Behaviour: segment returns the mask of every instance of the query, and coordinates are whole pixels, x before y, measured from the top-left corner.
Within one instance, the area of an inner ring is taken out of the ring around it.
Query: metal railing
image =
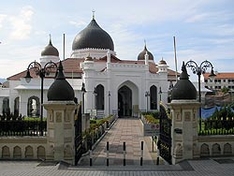
[[[200,132],[199,130],[199,135],[233,135],[234,133],[234,120],[233,116],[232,118],[225,117],[227,118],[215,119],[210,119],[202,120],[202,126]]]
[[[46,135],[47,123],[46,121],[41,121],[43,122],[37,121],[26,120],[20,119],[5,119],[1,118],[0,121],[0,136],[39,136],[40,134],[40,125],[42,126],[43,134],[44,137]]]

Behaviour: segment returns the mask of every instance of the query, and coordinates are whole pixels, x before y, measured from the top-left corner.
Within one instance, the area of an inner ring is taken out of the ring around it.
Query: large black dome
[[[180,81],[179,79],[173,88],[171,94],[171,99],[174,100],[192,100],[197,98],[197,91],[195,87],[191,82],[189,79],[186,68],[184,63],[183,61],[182,72],[180,75]]]
[[[87,27],[83,29],[80,33],[76,35],[75,39],[73,40],[72,49],[73,50],[89,48],[102,49],[109,49],[113,51],[114,51],[114,45],[112,40],[109,34],[100,27],[95,20],[96,19],[92,19],[92,20]]]

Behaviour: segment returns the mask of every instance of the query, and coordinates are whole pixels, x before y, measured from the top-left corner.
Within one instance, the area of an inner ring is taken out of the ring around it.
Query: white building
[[[99,115],[106,115],[116,113],[120,116],[133,116],[140,111],[153,110],[158,109],[160,100],[166,104],[168,100],[168,92],[169,86],[176,80],[175,72],[169,69],[167,64],[164,60],[160,60],[157,65],[154,59],[153,55],[149,52],[145,46],[143,51],[136,58],[136,60],[122,60],[116,57],[116,53],[114,49],[114,44],[110,35],[101,28],[93,18],[88,26],[78,33],[73,42],[72,47],[72,52],[71,57],[62,61],[65,76],[67,80],[72,86],[75,92],[75,96],[80,102],[84,97],[84,112],[90,112],[96,109]],[[9,86],[0,90],[0,113],[4,111],[17,112],[20,114],[28,116],[39,116],[40,112],[41,82],[41,78],[36,74],[34,69],[30,68],[32,79],[28,84],[25,79],[26,70],[8,78],[8,82]],[[58,63],[60,60],[58,50],[52,44],[50,39],[48,46],[41,52],[40,65],[44,68],[45,64],[51,61]],[[43,96],[44,102],[47,101],[47,92],[54,79],[55,73],[54,69],[51,74],[46,76],[44,80],[43,91]],[[86,90],[83,98],[81,88],[83,82]]]
[[[211,79],[210,80],[209,75],[208,73],[204,74],[205,86],[212,90],[219,90],[225,87],[231,90],[233,90],[234,88],[234,73],[232,72],[215,72],[216,76],[215,77]]]

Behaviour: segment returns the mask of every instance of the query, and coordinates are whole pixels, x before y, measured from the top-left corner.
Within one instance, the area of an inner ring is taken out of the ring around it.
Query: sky
[[[234,0],[198,0],[194,1],[190,0],[149,0],[145,1],[135,0],[120,0],[116,1],[98,0],[87,0],[83,1],[79,0],[12,0],[10,1],[1,1],[0,12],[0,78],[6,78],[25,70],[31,62],[35,60],[39,62],[42,50],[47,46],[50,33],[53,45],[59,50],[61,61],[63,58],[63,33],[66,37],[65,46],[65,58],[70,57],[72,43],[76,35],[90,23],[95,10],[94,15],[97,22],[104,30],[108,32],[114,42],[115,51],[119,59],[126,60],[137,60],[137,56],[143,49],[146,41],[147,48],[154,56],[154,60],[157,64],[162,58],[168,63],[170,69],[181,71],[182,62],[193,60],[199,65],[206,60],[210,61],[213,65],[215,71],[222,72],[234,72]],[[174,40],[175,35],[177,65],[177,69],[175,63]],[[188,69],[192,79],[197,79],[195,75]]]

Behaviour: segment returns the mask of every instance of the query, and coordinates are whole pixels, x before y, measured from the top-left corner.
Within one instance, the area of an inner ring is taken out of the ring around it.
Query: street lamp
[[[82,110],[83,115],[84,113],[84,95],[86,91],[85,87],[85,83],[82,83],[81,92],[82,90],[82,103],[83,105]]]
[[[42,107],[43,101],[43,88],[44,80],[45,76],[50,74],[55,68],[57,69],[57,64],[51,61],[45,64],[44,67],[39,63],[35,61],[33,62],[31,62],[28,66],[26,76],[24,77],[27,83],[29,83],[31,81],[32,77],[30,74],[30,70],[33,69],[37,76],[38,74],[41,79],[41,97],[40,118],[41,123],[40,124],[40,132],[42,137],[43,135],[43,105]],[[55,78],[57,74],[57,70],[56,72]]]
[[[95,117],[96,119],[97,113],[97,98],[98,92],[97,94],[97,89],[98,88],[94,87],[93,96],[94,94],[94,112],[92,112],[93,117]]]
[[[201,63],[198,67],[198,65],[195,61],[191,60],[189,61],[184,65],[187,67],[191,68],[191,69],[193,73],[193,74],[197,74],[198,78],[198,84],[199,100],[200,104],[201,102],[201,74],[205,74],[207,69],[207,68],[211,68],[211,72],[209,76],[210,77],[212,77],[210,78],[217,76],[214,73],[213,67],[212,63],[206,60],[202,62]],[[199,118],[200,132],[201,130],[202,121],[201,118],[201,108],[200,106],[199,114]]]
[[[95,86],[94,89],[93,93],[95,97],[95,103],[94,101],[95,105],[95,109],[97,109],[97,94],[98,96],[97,88]]]
[[[108,92],[109,104],[109,116],[110,114],[110,99],[111,95],[109,90]]]
[[[146,99],[147,103],[146,112],[148,112],[148,97],[150,96],[150,92],[148,91],[146,91],[145,94]]]
[[[159,90],[160,102],[161,102],[162,98],[161,100],[162,93],[161,86]]]

